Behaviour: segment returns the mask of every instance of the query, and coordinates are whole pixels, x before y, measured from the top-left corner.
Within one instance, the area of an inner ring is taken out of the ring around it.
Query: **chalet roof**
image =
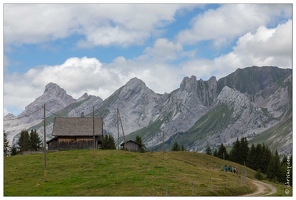
[[[54,122],[54,124],[52,134],[54,136],[93,136],[93,118],[91,117],[55,117]],[[95,135],[102,135],[103,127],[103,118],[99,117],[101,118],[94,118],[94,123]]]
[[[119,145],[122,146],[126,143],[131,143],[129,142],[134,143],[140,146],[142,146],[140,144],[132,140],[130,140],[126,141],[124,144],[124,142]]]

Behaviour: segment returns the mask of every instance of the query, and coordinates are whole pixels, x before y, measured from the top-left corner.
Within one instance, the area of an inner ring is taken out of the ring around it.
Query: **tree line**
[[[4,145],[3,144],[4,150],[4,156],[9,156],[9,155],[13,156],[25,151],[37,151],[42,149],[42,142],[39,136],[35,129],[35,130],[32,130],[31,129],[30,134],[28,130],[22,130],[19,138],[17,144],[13,144],[11,148],[9,145],[9,143],[7,139],[7,135],[5,131],[4,129],[4,141],[3,139]]]
[[[171,148],[171,151],[186,151],[185,147],[184,146],[183,144],[180,148],[180,146],[176,141]]]
[[[253,143],[249,148],[248,142],[246,138],[242,137],[239,141],[238,137],[229,154],[228,153],[225,147],[222,142],[218,150],[216,148],[213,153],[210,147],[207,147],[206,152],[207,154],[212,155],[219,158],[235,162],[248,167],[256,171],[255,178],[260,179],[267,179],[272,181],[276,181],[286,183],[288,178],[289,177],[289,184],[292,185],[292,168],[288,168],[292,166],[292,154],[290,157],[284,156],[281,160],[277,151],[273,152],[264,144],[257,144],[256,147]],[[290,173],[288,177],[287,174]]]
[[[22,152],[27,151],[37,151],[42,149],[42,142],[36,130],[32,130],[31,129],[30,134],[28,130],[22,130],[19,138],[17,144],[13,144],[12,148],[11,146],[10,148],[6,132],[4,131],[3,149],[3,153],[4,157],[11,155],[11,156],[16,155]],[[100,149],[116,149],[115,142],[115,141],[112,135],[107,134],[102,136],[102,142],[100,146]],[[145,145],[144,145],[140,136],[136,136],[136,143],[140,144],[144,152]]]

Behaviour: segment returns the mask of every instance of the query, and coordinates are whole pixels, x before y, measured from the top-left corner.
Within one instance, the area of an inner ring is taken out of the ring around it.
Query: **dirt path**
[[[277,190],[273,185],[265,183],[260,181],[254,180],[251,181],[257,186],[258,190],[253,193],[245,195],[243,196],[266,196],[271,195],[277,192]]]

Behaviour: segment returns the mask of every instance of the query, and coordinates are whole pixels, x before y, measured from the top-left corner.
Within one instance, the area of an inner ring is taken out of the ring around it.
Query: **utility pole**
[[[245,160],[244,163],[244,185],[246,182],[246,171]]]
[[[95,124],[94,115],[94,105],[93,107],[93,117],[92,115],[93,121],[93,158],[94,156],[95,149],[96,147],[95,134],[95,126],[94,122]]]
[[[47,173],[46,170],[46,112],[45,103],[44,105],[44,143],[43,141],[44,145],[44,179],[45,183],[47,181],[46,178]]]
[[[124,143],[126,143],[125,138],[123,127],[122,122],[120,115],[119,109],[117,107],[117,112],[121,126],[124,139]]]
[[[164,157],[164,131],[162,129],[162,145],[163,155],[163,159]]]
[[[120,145],[119,141],[120,143],[119,138],[119,121],[118,112],[118,107],[116,111],[117,111],[116,113],[117,125],[118,139],[118,149],[119,151],[120,147],[119,145]]]

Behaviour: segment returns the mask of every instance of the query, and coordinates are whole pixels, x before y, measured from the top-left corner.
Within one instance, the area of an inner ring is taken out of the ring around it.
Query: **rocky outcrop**
[[[11,115],[5,115],[4,128],[8,134],[8,138],[12,140],[22,129],[33,127],[38,128],[39,132],[43,133],[43,127],[35,125],[42,121],[43,113],[42,107],[46,102],[46,108],[52,112],[47,112],[47,116],[56,113],[65,116],[80,116],[82,111],[86,115],[91,115],[94,107],[96,116],[102,116],[104,120],[104,132],[112,134],[117,141],[117,109],[119,109],[126,136],[134,137],[139,133],[147,148],[161,144],[163,134],[165,141],[177,140],[189,150],[200,151],[208,145],[213,145],[223,143],[230,144],[238,137],[246,137],[250,138],[279,123],[283,120],[283,115],[287,115],[286,120],[293,116],[287,114],[292,108],[292,71],[288,69],[281,69],[274,67],[251,67],[237,70],[233,73],[217,81],[213,75],[208,81],[199,80],[194,76],[183,78],[179,88],[169,93],[157,94],[146,86],[144,82],[137,78],[133,78],[103,101],[100,97],[84,94],[77,100],[68,95],[65,90],[53,83],[49,83],[45,88],[44,94],[26,107],[25,111],[15,118]],[[285,147],[291,147],[290,143],[286,140],[281,140],[281,136],[277,136],[278,141],[285,141]],[[47,129],[49,139],[53,122],[49,122]],[[189,141],[183,137],[194,138]],[[290,134],[282,137],[289,138]]]

